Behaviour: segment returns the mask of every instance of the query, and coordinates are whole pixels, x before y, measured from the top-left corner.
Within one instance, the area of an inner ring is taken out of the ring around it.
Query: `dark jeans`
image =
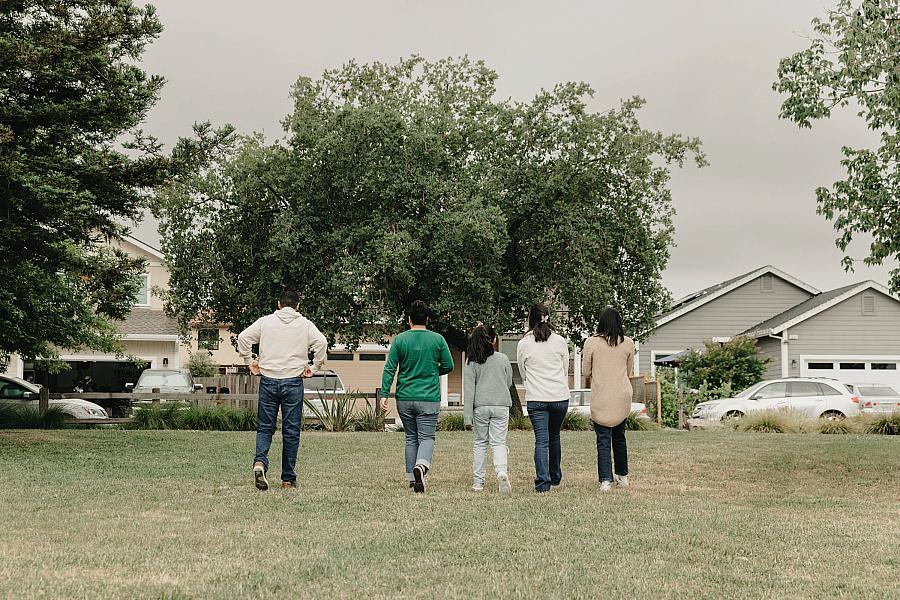
[[[397,401],[397,410],[404,428],[405,438],[405,462],[406,474],[408,481],[414,481],[413,470],[416,465],[424,465],[427,469],[431,469],[433,453],[435,444],[435,434],[440,408],[440,402],[414,401]]]
[[[535,483],[535,490],[539,492],[549,491],[552,486],[559,485],[562,479],[561,462],[560,429],[568,408],[568,400],[556,402],[527,402],[528,415],[531,421],[535,437],[535,446],[534,459],[536,472]]]
[[[282,414],[282,437],[283,441],[282,458],[282,471],[281,480],[285,482],[296,483],[295,465],[299,447],[304,393],[303,379],[298,377],[282,379],[278,379],[262,376],[260,382],[258,416],[258,424],[254,462],[258,461],[262,462],[267,472],[269,464],[267,456],[272,442],[272,437],[276,429],[279,406]]]
[[[625,434],[625,420],[621,423],[613,427],[607,427],[594,423],[598,456],[598,475],[600,481],[613,481],[611,450],[614,458],[616,475],[623,476],[628,475],[628,467],[627,448]]]

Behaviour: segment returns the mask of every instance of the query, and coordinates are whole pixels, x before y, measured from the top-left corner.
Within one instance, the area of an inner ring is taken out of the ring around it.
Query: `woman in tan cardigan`
[[[598,473],[601,491],[609,491],[614,478],[612,470],[611,451],[614,456],[616,483],[623,488],[628,486],[627,446],[625,436],[625,421],[629,413],[633,392],[629,376],[632,372],[635,348],[633,340],[625,336],[621,316],[614,308],[606,308],[601,315],[597,335],[586,339],[583,348],[582,370],[592,391],[591,416],[596,436],[598,459]]]

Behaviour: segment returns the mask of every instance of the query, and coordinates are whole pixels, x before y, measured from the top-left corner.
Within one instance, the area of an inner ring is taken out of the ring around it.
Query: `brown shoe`
[[[262,491],[268,490],[268,483],[265,474],[265,468],[264,464],[260,461],[256,461],[253,466],[253,470],[256,488]]]
[[[296,489],[297,487],[298,486],[294,483],[283,481],[281,485],[282,489]]]

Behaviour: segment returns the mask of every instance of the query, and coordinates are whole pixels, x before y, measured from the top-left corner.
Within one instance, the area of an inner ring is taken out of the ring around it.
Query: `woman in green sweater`
[[[511,487],[507,471],[508,449],[506,444],[511,398],[509,389],[512,384],[512,369],[507,355],[493,351],[496,337],[493,327],[480,325],[475,328],[468,342],[464,380],[464,420],[467,425],[474,423],[475,437],[473,451],[473,491],[484,490],[487,452],[488,444],[492,448],[494,465],[498,482],[498,490],[503,495],[510,495]]]

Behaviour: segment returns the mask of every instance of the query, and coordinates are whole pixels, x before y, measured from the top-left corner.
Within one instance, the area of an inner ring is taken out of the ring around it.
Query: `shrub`
[[[724,344],[708,340],[704,341],[705,348],[702,352],[694,351],[686,355],[681,361],[681,372],[685,386],[698,389],[705,384],[712,389],[721,388],[727,384],[736,389],[743,389],[762,380],[768,360],[759,356],[754,339],[739,336]]]
[[[810,422],[789,411],[773,410],[764,410],[750,413],[736,420],[735,427],[738,431],[772,433],[802,433],[810,430]]]
[[[448,412],[440,415],[438,422],[437,429],[440,431],[461,431],[465,430],[464,415],[460,412]]]
[[[72,417],[60,407],[51,405],[45,413],[41,414],[38,407],[27,405],[0,404],[0,428],[9,429],[58,429],[64,427],[66,421]]]
[[[330,395],[318,390],[321,407],[314,404],[304,397],[304,404],[315,416],[320,422],[324,430],[331,432],[345,432],[351,430],[354,423],[353,412],[356,402],[356,394],[349,392],[338,394],[335,386]]]
[[[132,429],[159,430],[177,429],[215,431],[254,431],[257,427],[257,414],[251,411],[235,409],[227,407],[207,406],[189,406],[182,403],[168,403],[164,405],[156,404],[140,408],[135,412]]]
[[[356,413],[353,419],[353,427],[355,431],[384,432],[385,426],[385,421],[384,414],[379,410],[375,403],[367,399],[365,407]]]
[[[219,375],[218,365],[212,359],[211,354],[207,351],[200,351],[190,354],[187,363],[187,367],[193,377],[213,377]]]
[[[579,413],[572,411],[567,411],[562,423],[562,429],[572,431],[586,431],[592,429],[591,420],[587,417]]]
[[[885,435],[900,435],[900,411],[896,411],[892,413],[876,415],[868,420],[863,429],[865,433]]]
[[[855,433],[856,429],[854,422],[848,419],[820,419],[817,425],[818,432],[824,434],[846,434]]]
[[[650,429],[655,424],[651,421],[645,418],[640,416],[640,413],[636,412],[630,412],[626,418],[625,425],[626,430],[631,431],[645,431]]]
[[[508,428],[510,430],[523,430],[528,431],[532,430],[532,425],[530,420],[527,416],[521,415],[517,415],[515,416],[511,415],[509,419]]]

